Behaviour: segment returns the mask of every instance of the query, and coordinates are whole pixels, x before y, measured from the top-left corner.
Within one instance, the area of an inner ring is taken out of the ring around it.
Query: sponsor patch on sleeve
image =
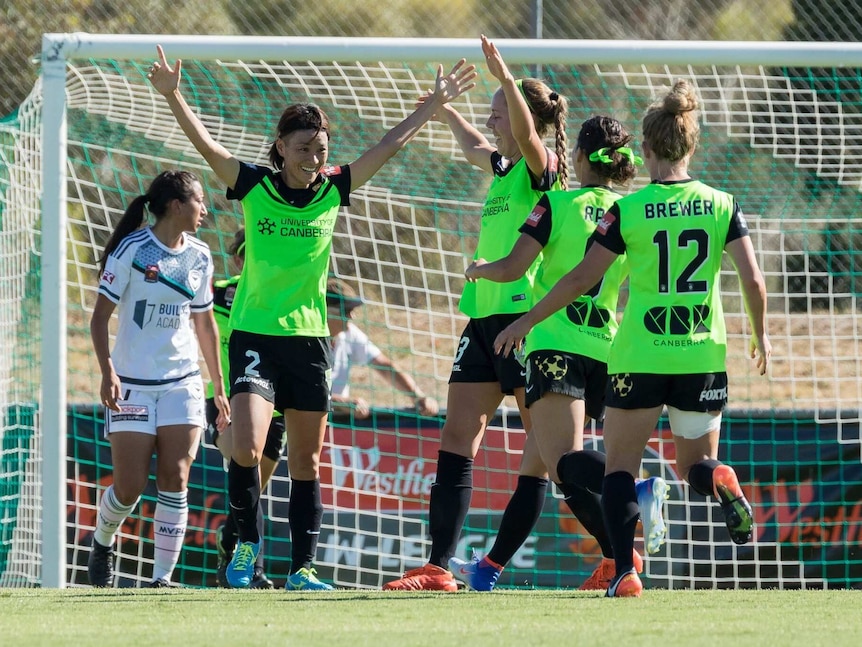
[[[325,166],[321,169],[321,174],[327,177],[339,175],[343,172],[341,166],[333,166],[329,165]]]
[[[546,211],[545,207],[536,204],[531,212],[525,221],[525,225],[528,225],[534,227],[538,225]]]
[[[115,278],[114,274],[108,271],[105,271],[102,276],[102,281],[103,281],[109,284],[112,284]]]
[[[602,219],[599,222],[597,226],[597,231],[604,236],[607,232],[609,227],[615,222],[617,218],[614,214],[610,212],[606,212]]]

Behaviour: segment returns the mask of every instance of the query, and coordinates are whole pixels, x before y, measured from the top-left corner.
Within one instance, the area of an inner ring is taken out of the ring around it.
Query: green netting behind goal
[[[729,335],[730,405],[721,455],[737,468],[757,510],[757,542],[744,548],[730,544],[718,508],[689,489],[677,473],[665,420],[644,457],[644,474],[661,474],[673,485],[668,543],[646,563],[646,584],[667,587],[852,587],[862,582],[858,545],[860,468],[858,403],[860,398],[857,284],[862,132],[859,70],[773,69],[768,67],[563,65],[538,61],[512,66],[517,76],[539,75],[570,101],[570,144],[583,120],[600,112],[618,117],[640,139],[640,118],[649,102],[678,76],[693,80],[703,101],[701,141],[691,173],[736,195],[747,217],[769,291],[774,360],[770,380],[759,378],[747,359],[747,324],[734,273],[728,263],[723,284]],[[144,76],[149,61],[76,60],[69,63],[66,84],[68,135],[68,461],[67,582],[86,583],[86,561],[98,497],[111,475],[98,407],[99,370],[91,351],[88,323],[97,288],[96,260],[125,206],[167,167],[190,169],[202,178],[211,216],[199,236],[211,246],[220,276],[228,272],[226,249],[241,220],[239,211],[176,126],[162,98],[151,91]],[[457,307],[465,267],[473,253],[480,209],[490,178],[468,166],[445,126],[433,122],[343,208],[337,227],[331,269],[357,289],[364,302],[356,323],[428,393],[444,403],[454,349],[465,321]],[[326,512],[317,563],[321,575],[341,586],[377,587],[427,557],[427,509],[442,421],[415,416],[408,399],[367,368],[353,371],[351,390],[375,405],[371,420],[334,416],[321,462]],[[39,583],[39,429],[38,416],[40,230],[40,123],[42,96],[38,85],[15,119],[0,123],[0,252],[9,281],[2,297],[3,362],[0,366],[0,404],[5,412],[0,463],[0,565],[4,583]],[[329,161],[348,164],[408,114],[435,74],[437,60],[426,64],[279,61],[184,61],[184,94],[217,140],[242,160],[264,163],[275,124],[287,103],[311,101],[322,106],[334,124]],[[558,492],[550,492],[539,528],[504,574],[503,585],[577,587],[595,566],[599,550],[567,512]],[[463,556],[488,549],[515,481],[524,433],[508,398],[477,456],[473,505],[459,548]],[[205,443],[191,483],[191,521],[177,579],[191,585],[212,585],[216,558],[213,531],[224,519],[224,474],[219,453]],[[151,577],[153,497],[147,496],[120,533],[122,585],[137,585]],[[266,497],[268,572],[279,583],[287,569],[289,479],[282,464]],[[483,69],[478,86],[455,104],[470,122],[483,128],[496,82]],[[12,414],[22,402],[34,412],[29,425]],[[16,450],[16,438],[30,439],[25,451]],[[601,448],[598,431],[588,441]]]

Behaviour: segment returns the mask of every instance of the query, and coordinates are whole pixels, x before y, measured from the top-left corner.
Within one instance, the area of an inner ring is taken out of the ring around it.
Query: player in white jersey
[[[224,392],[211,285],[214,266],[207,245],[193,236],[207,213],[201,184],[192,173],[166,170],[154,179],[147,193],[132,200],[108,242],[101,263],[99,290],[91,321],[91,337],[102,375],[99,397],[106,408],[106,432],[111,445],[114,481],[102,495],[88,565],[89,582],[96,587],[114,586],[114,549],[116,532],[137,504],[149,478],[151,456],[157,455],[156,480],[159,498],[154,512],[155,554],[151,587],[171,586],[170,578],[180,555],[188,517],[187,486],[190,468],[197,451],[204,422],[204,391],[198,363],[198,339],[209,371],[216,385],[215,399],[220,412],[219,426],[227,426],[230,408]],[[116,343],[109,350],[109,323],[115,309],[119,310]],[[141,229],[145,221],[145,206],[156,222]]]
[[[350,394],[350,371],[352,366],[369,366],[382,374],[387,374],[392,385],[412,398],[415,410],[423,416],[436,416],[439,410],[439,403],[432,397],[425,395],[412,376],[400,368],[372,342],[368,335],[352,321],[358,308],[364,304],[350,285],[334,277],[328,280],[326,297],[328,326],[332,351],[331,398],[333,408],[349,407],[355,417],[361,419],[368,418],[371,414],[370,404],[364,399]]]

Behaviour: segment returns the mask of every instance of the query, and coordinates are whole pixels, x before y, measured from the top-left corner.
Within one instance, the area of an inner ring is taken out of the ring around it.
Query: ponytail
[[[140,195],[133,200],[124,213],[105,246],[103,254],[99,262],[100,274],[104,272],[107,258],[118,246],[120,242],[127,236],[139,228],[140,228],[144,221],[144,208],[146,203],[150,200],[149,195]]]
[[[169,170],[161,173],[154,179],[146,193],[135,198],[128,206],[105,246],[103,255],[99,262],[100,273],[104,272],[107,258],[119,245],[124,238],[138,229],[145,223],[145,207],[158,220],[167,213],[168,204],[175,199],[185,203],[192,199],[195,194],[195,186],[199,181],[195,175],[187,171]]]
[[[561,186],[566,189],[568,182],[568,147],[566,129],[568,106],[566,98],[553,91],[545,82],[532,78],[525,78],[518,83],[518,87],[525,99],[534,118],[537,135],[543,138],[549,135],[552,129],[554,130],[555,152],[559,160],[559,175]]]

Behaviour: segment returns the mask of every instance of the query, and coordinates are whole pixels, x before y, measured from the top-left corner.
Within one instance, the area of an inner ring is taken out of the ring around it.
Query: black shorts
[[[553,393],[564,395],[579,400],[584,400],[586,414],[595,420],[602,420],[604,415],[604,403],[607,384],[607,364],[589,357],[571,353],[550,350],[532,351],[527,358],[527,379],[525,402],[528,408],[546,394]]]
[[[623,409],[651,408],[663,405],[672,406],[683,411],[700,412],[722,411],[726,405],[728,398],[728,382],[726,372],[671,375],[648,373],[627,373],[613,374],[609,376],[605,406]]]
[[[328,338],[264,335],[234,330],[230,336],[229,351],[231,397],[239,393],[255,393],[273,403],[277,411],[288,409],[325,412],[330,408],[331,351]]]
[[[286,430],[283,416],[279,415],[273,417],[269,427],[263,453],[268,458],[275,462],[279,461],[286,444]],[[216,420],[218,416],[218,411],[213,398],[206,399],[206,411],[207,429],[206,429],[210,444],[217,446],[217,440],[219,436],[219,432],[216,427]]]
[[[476,319],[470,319],[460,338],[454,361],[449,383],[475,383],[498,382],[502,392],[511,396],[516,388],[524,388],[526,383],[526,371],[511,352],[505,357],[494,353],[493,344],[497,336],[502,330],[521,316],[520,314],[502,314]]]

